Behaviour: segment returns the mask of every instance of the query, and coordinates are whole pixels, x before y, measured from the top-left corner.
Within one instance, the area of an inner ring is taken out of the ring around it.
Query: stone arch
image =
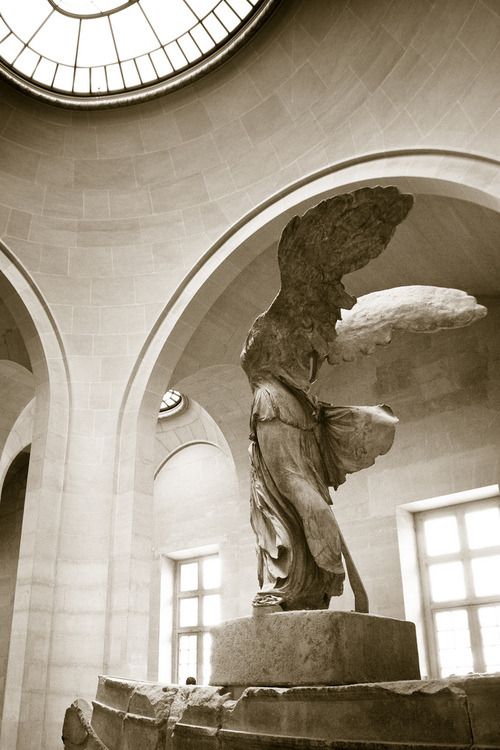
[[[19,562],[14,601],[0,740],[1,750],[28,743],[29,729],[35,721],[41,728],[45,715],[44,700],[36,700],[37,709],[33,711],[34,697],[44,693],[49,680],[51,639],[56,637],[48,611],[53,613],[55,604],[54,573],[56,567],[65,471],[65,457],[69,428],[70,387],[64,347],[56,323],[44,298],[31,276],[4,243],[0,243],[0,297],[18,326],[30,359],[35,400],[28,403],[15,423],[5,443],[6,454],[2,466],[2,475],[8,470],[9,458],[13,458],[30,430],[26,423],[31,422],[31,451],[19,554]],[[25,664],[37,664],[38,684],[29,681]],[[14,435],[22,423],[24,437]],[[38,647],[41,641],[49,645],[42,653]]]
[[[149,508],[154,467],[148,457],[154,437],[154,421],[163,392],[168,387],[173,370],[188,340],[209,308],[227,286],[258,254],[260,250],[276,240],[289,219],[325,198],[366,185],[395,185],[405,192],[424,192],[460,198],[494,210],[500,211],[499,164],[497,160],[471,153],[438,149],[410,149],[402,151],[388,151],[369,154],[330,166],[305,178],[270,198],[241,220],[211,247],[185,278],[160,315],[143,348],[128,383],[123,400],[119,429],[120,455],[129,457],[129,464],[117,465],[116,510],[126,507],[119,498],[127,498],[128,510],[136,503]],[[124,581],[113,583],[123,590]],[[146,553],[137,550],[138,559]]]
[[[7,472],[15,458],[18,454],[30,448],[33,437],[33,429],[35,414],[36,401],[33,397],[23,409],[14,423],[4,444],[0,458],[0,487],[2,486]]]

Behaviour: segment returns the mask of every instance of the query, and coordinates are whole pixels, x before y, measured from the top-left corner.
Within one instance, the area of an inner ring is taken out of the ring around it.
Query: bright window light
[[[124,83],[122,75],[120,65],[118,64],[106,66],[106,73],[108,85],[108,89],[111,91],[116,91],[124,89]]]
[[[30,48],[44,57],[66,65],[74,65],[80,21],[76,19],[54,12],[41,27],[30,42]],[[57,45],[53,42],[57,39]]]
[[[180,560],[176,562],[175,586],[175,598],[173,632],[175,648],[174,671],[178,682],[183,685],[188,677],[194,677],[198,684],[208,684],[210,677],[210,654],[211,646],[210,627],[220,622],[220,559],[215,553],[205,556]]]
[[[104,67],[96,67],[91,69],[91,90],[94,92],[98,92],[107,90],[107,83],[106,78],[105,71]]]
[[[14,34],[10,34],[0,45],[0,54],[4,60],[12,63],[19,55],[23,48],[23,44]]]
[[[187,65],[187,61],[177,43],[175,42],[170,44],[165,47],[165,51],[171,63],[175,70],[181,69]]]
[[[159,49],[152,52],[150,56],[158,76],[162,77],[167,75],[173,71],[173,69],[167,58],[166,54],[163,49]]]
[[[187,34],[179,38],[179,44],[184,54],[190,63],[192,62],[200,57],[201,53],[199,49],[189,34]]]
[[[72,91],[73,86],[74,74],[74,67],[59,65],[55,76],[53,84],[54,88],[69,92]]]
[[[197,26],[192,29],[191,34],[196,43],[202,52],[202,53],[206,53],[214,47],[214,42],[202,24],[198,24]]]
[[[240,19],[228,5],[226,2],[221,2],[215,9],[215,13],[227,30],[231,31],[237,27],[240,21]]]
[[[224,39],[227,34],[226,30],[217,17],[212,13],[205,18],[204,24],[207,30],[216,43],[220,43]]]
[[[20,37],[24,41],[29,40],[49,17],[55,13],[54,9],[48,0],[41,0],[11,1],[3,0],[0,3],[0,12],[6,25]]]
[[[88,68],[76,68],[75,74],[74,91],[80,93],[88,93],[90,90],[90,72]]]
[[[423,607],[428,638],[428,652],[432,676],[464,675],[472,672],[485,673],[500,671],[500,497],[492,493],[490,497],[423,511],[416,515],[415,524],[422,585]]]
[[[145,83],[155,80],[157,76],[149,55],[145,55],[136,59],[137,66],[142,82]]]
[[[25,48],[16,61],[15,65],[18,70],[27,76],[31,77],[40,58],[40,56],[28,48]],[[73,78],[73,69],[71,69],[71,78]]]
[[[39,62],[37,66],[33,75],[33,78],[37,81],[47,86],[51,86],[54,79],[55,74],[56,70],[56,63],[47,59],[42,57]]]
[[[488,508],[482,510],[466,513],[465,518],[469,548],[474,550],[496,545],[500,536],[500,512],[499,508]]]
[[[456,518],[452,516],[439,517],[428,519],[423,523],[427,554],[432,556],[456,552],[460,549],[460,544],[458,534],[458,528]]]
[[[0,61],[24,77],[61,91],[78,95],[97,96],[126,89],[142,88],[168,78],[196,63],[237,32],[259,7],[270,0],[144,0],[0,0]]]
[[[109,21],[109,17],[90,19],[82,20],[80,37],[78,47],[78,53],[77,64],[82,67],[86,67],[99,66],[117,63],[118,59]]]

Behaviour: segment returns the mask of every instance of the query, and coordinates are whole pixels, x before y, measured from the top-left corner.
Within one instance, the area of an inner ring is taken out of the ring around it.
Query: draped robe
[[[344,482],[347,474],[372,465],[376,457],[388,451],[393,442],[396,419],[387,406],[361,407],[337,407],[319,401],[284,379],[265,374],[254,382],[254,395],[251,416],[251,522],[257,541],[259,589],[253,605],[279,603],[283,609],[327,609],[331,597],[342,593],[345,574],[342,558],[340,530],[331,509],[330,485],[335,489]]]

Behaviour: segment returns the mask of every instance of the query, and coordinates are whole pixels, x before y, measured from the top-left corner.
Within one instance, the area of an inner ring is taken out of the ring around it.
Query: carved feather
[[[242,355],[242,364],[251,380],[261,371],[291,374],[298,368],[309,368],[310,357],[314,354],[321,362],[330,353],[336,337],[336,324],[340,317],[341,308],[350,309],[357,300],[345,292],[341,279],[343,275],[365,266],[371,259],[377,257],[387,245],[397,226],[406,216],[413,203],[413,196],[401,194],[396,187],[377,187],[361,189],[325,200],[299,217],[293,218],[285,228],[280,239],[278,254],[281,277],[281,289],[268,311],[256,319],[249,333]]]
[[[361,354],[371,354],[377,346],[384,346],[391,342],[394,331],[423,332],[431,332],[447,328],[457,328],[466,326],[485,316],[487,311],[485,307],[477,303],[475,298],[460,290],[430,286],[405,286],[380,291],[365,295],[359,298],[355,306],[343,314],[343,319],[337,323],[337,336],[328,357],[329,364],[337,364],[343,361],[353,361]]]

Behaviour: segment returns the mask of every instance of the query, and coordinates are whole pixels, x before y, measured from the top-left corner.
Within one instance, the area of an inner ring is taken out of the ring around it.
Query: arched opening
[[[5,686],[15,593],[21,536],[22,523],[29,462],[29,451],[22,451],[13,461],[8,471],[3,484],[0,500],[0,715],[3,707]]]
[[[132,503],[147,509],[151,507],[153,467],[150,459],[155,417],[165,387],[184,387],[212,369],[220,374],[221,363],[236,372],[239,349],[252,319],[268,305],[276,291],[276,271],[269,272],[269,258],[280,234],[289,219],[328,196],[352,190],[362,185],[394,184],[404,191],[423,196],[422,202],[435,209],[435,227],[439,225],[440,211],[460,213],[460,204],[471,204],[496,221],[499,202],[495,192],[485,187],[491,182],[490,161],[468,154],[422,151],[371,155],[355,161],[334,166],[295,185],[257,209],[216,244],[185,280],[159,319],[144,349],[129,383],[123,405],[120,429],[123,455],[130,456],[130,464],[118,467],[118,496],[127,498],[129,514]],[[435,264],[425,278],[426,263],[422,263],[423,252],[416,223],[403,243],[406,272],[402,273],[400,257],[385,267],[367,269],[366,276],[358,275],[358,285],[352,291],[359,294],[379,288],[408,283],[435,283]],[[242,497],[245,490],[246,443],[242,427],[237,440],[230,443],[239,474]],[[214,321],[218,306],[223,306],[231,292],[241,314],[236,317],[228,306],[220,318],[218,336],[206,337],[206,330]],[[452,273],[454,264],[446,263],[438,284],[458,284]],[[477,252],[485,266],[492,254],[488,238]],[[237,405],[240,426],[246,423],[246,416],[241,401]],[[452,220],[449,214],[440,229],[441,242]],[[414,273],[416,267],[420,277],[412,282],[407,279],[406,271]],[[219,404],[219,414],[210,408],[210,412],[217,422],[225,409]],[[232,377],[232,383],[244,388],[244,377]],[[469,255],[470,264],[476,265],[476,250],[473,246]],[[136,547],[137,561],[147,553]],[[454,204],[437,206],[441,199],[450,201]],[[257,282],[254,275],[260,262],[261,267]],[[212,383],[208,392],[212,393],[217,383]],[[205,406],[203,396],[198,393],[199,401]],[[220,348],[212,346],[217,337]],[[117,501],[117,508],[126,506]],[[453,251],[453,241],[447,248]],[[137,539],[132,531],[130,539]]]
[[[54,697],[50,685],[51,651],[58,640],[58,631],[54,621],[55,598],[65,465],[64,461],[55,461],[54,456],[65,456],[68,433],[69,405],[70,398],[65,355],[57,327],[45,301],[33,280],[4,244],[0,246],[0,350],[3,358],[0,367],[0,384],[3,407],[0,428],[1,447],[0,478],[3,483],[2,505],[5,513],[17,496],[16,524],[7,524],[9,538],[6,542],[11,573],[9,577],[9,608],[3,623],[4,694],[0,738],[1,748],[29,744],[33,721],[37,721],[42,735],[53,730],[44,705]],[[20,506],[22,493],[25,497],[21,520]],[[31,445],[29,454],[23,449]],[[38,676],[33,680],[33,669]]]
[[[154,559],[150,603],[151,612],[149,670],[150,678],[169,682],[183,678],[182,653],[183,638],[195,643],[195,676],[201,682],[208,658],[208,615],[212,625],[214,616],[230,617],[235,607],[234,599],[236,592],[230,580],[236,575],[234,557],[240,541],[238,487],[233,459],[227,442],[219,427],[206,410],[190,397],[184,411],[158,419],[156,434],[156,470],[153,497],[153,539]],[[191,604],[196,600],[196,611],[186,627],[178,610],[179,594]],[[188,586],[195,586],[190,595],[185,585],[180,592],[181,569],[185,564],[200,570]],[[218,582],[203,576],[203,570],[215,566],[224,573]],[[204,602],[211,603],[211,613],[205,613]]]

